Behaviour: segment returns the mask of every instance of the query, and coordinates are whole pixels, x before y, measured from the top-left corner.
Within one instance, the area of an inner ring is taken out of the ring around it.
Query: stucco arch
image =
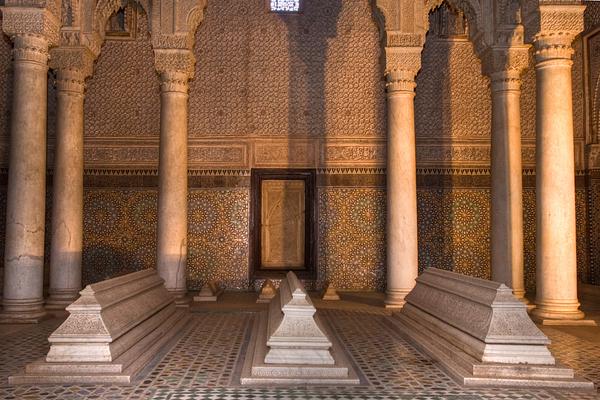
[[[129,0],[99,0],[94,10],[93,25],[93,32],[97,33],[103,40],[105,27],[107,22],[113,13],[114,13],[127,4]],[[149,24],[151,24],[151,11],[150,6],[147,0],[131,0],[132,1],[143,9],[147,16]]]

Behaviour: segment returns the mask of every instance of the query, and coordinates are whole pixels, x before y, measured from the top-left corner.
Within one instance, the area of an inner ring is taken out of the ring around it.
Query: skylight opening
[[[270,0],[270,7],[271,11],[275,12],[290,13],[298,13],[300,10],[300,0]]]

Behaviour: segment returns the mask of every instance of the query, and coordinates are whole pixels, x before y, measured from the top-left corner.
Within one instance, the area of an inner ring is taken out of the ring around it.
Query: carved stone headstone
[[[154,269],[148,269],[89,285],[80,292],[81,297],[66,308],[70,314],[63,324],[50,335],[49,340],[51,347],[45,359],[26,366],[25,374],[9,377],[9,384],[75,383],[73,384],[100,383],[129,384],[154,356],[181,330],[188,320],[186,310],[175,307],[174,299],[164,286],[164,282]]]
[[[323,295],[322,300],[329,301],[335,301],[340,300],[340,297],[336,290],[334,286],[329,283],[328,283],[324,291]]]
[[[200,302],[213,302],[217,301],[218,297],[224,292],[224,289],[218,285],[218,283],[214,281],[211,281],[207,284],[203,285],[200,291],[197,296],[194,296],[193,300]]]
[[[254,327],[251,343],[242,373],[241,384],[298,383],[358,384],[360,381],[347,358],[340,343],[328,328],[326,323],[316,313],[316,309],[301,283],[293,272],[289,272],[270,303],[268,312],[263,312]]]
[[[263,284],[260,291],[257,301],[257,303],[269,303],[275,296],[277,291],[273,283],[270,279],[266,279]]]
[[[433,268],[429,268],[417,278],[416,286],[406,297],[406,303],[400,312],[395,314],[393,319],[400,328],[417,346],[439,362],[443,368],[461,384],[473,386],[521,386],[593,388],[593,383],[576,379],[572,369],[559,366],[546,346],[551,342],[537,327],[527,314],[527,306],[512,295],[511,289],[502,284]]]
[[[316,310],[310,298],[300,282],[293,272],[288,272],[286,279],[282,280],[278,294],[271,303],[269,309],[268,337],[267,344],[269,350],[265,358],[265,363],[292,364],[334,364],[333,358],[329,350],[332,345],[330,341],[319,326],[314,318]]]

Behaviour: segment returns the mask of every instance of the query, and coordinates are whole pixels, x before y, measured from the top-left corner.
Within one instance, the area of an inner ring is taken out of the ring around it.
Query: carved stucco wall
[[[190,85],[190,136],[248,135],[267,136],[309,136],[380,137],[385,135],[385,122],[382,71],[379,65],[380,50],[378,29],[371,16],[371,4],[365,0],[344,1],[338,0],[306,0],[302,15],[285,15],[267,12],[264,0],[232,0],[209,2],[205,13],[206,17],[197,33],[195,52],[197,60],[196,77]]]
[[[84,117],[86,137],[141,137],[158,135],[160,131],[160,95],[159,80],[155,70],[153,53],[146,16],[143,12],[138,11],[136,39],[130,40],[107,40],[104,44],[99,57],[95,64],[94,74],[87,82]],[[116,153],[121,155],[124,161],[135,161],[125,159],[129,157],[135,158],[137,153]]]
[[[9,39],[6,35],[0,34],[0,150],[7,141],[7,137],[9,134],[9,117],[12,89],[12,75],[11,52],[12,46]],[[0,11],[0,25],[2,22],[2,14]]]
[[[481,74],[481,63],[475,54],[471,42],[464,40],[446,40],[428,36],[422,55],[422,67],[417,77],[417,87],[415,101],[415,126],[418,139],[489,139],[491,127],[491,107],[489,79]]]

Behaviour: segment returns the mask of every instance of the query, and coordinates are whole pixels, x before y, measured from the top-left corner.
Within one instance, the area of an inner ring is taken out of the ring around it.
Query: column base
[[[48,317],[44,307],[43,299],[37,299],[33,300],[29,299],[24,300],[4,299],[2,301],[3,310],[0,313],[0,324],[32,324],[40,322]]]
[[[65,310],[65,308],[78,299],[79,295],[79,289],[73,289],[75,290],[63,291],[51,291],[49,296],[46,300],[45,307],[48,310]]]
[[[192,298],[187,297],[187,290],[185,289],[173,289],[167,288],[167,290],[174,298],[174,300],[176,307],[182,308],[186,308],[190,307],[191,299]]]
[[[527,306],[527,312],[530,313],[531,313],[532,310],[536,308],[536,305],[530,301],[526,296],[525,298],[525,292],[522,292],[522,294],[514,294],[516,298]]]
[[[530,316],[535,322],[544,325],[579,325],[596,326],[596,322],[592,320],[584,320],[585,314],[579,310],[579,301],[560,302],[536,301],[536,308],[531,311]]]
[[[410,290],[402,289],[388,289],[386,292],[386,296],[384,302],[385,308],[392,309],[396,309],[398,310],[402,308],[406,302],[405,299],[406,295],[410,292]]]

